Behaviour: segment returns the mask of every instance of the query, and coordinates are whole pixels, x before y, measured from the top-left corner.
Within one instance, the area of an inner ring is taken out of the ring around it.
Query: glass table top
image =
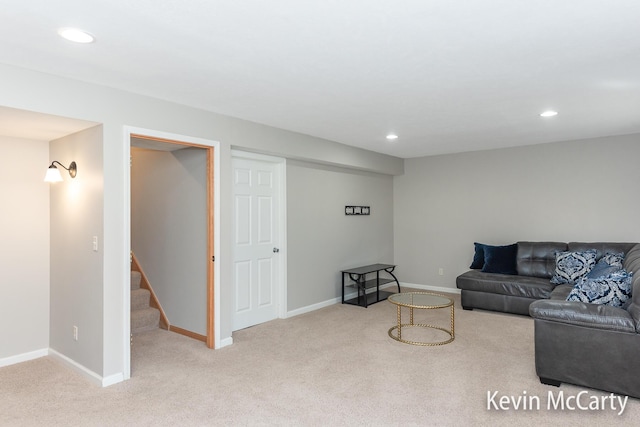
[[[403,293],[394,294],[388,297],[388,300],[394,304],[402,306],[417,308],[443,308],[453,305],[453,300],[446,296],[429,292],[407,292]]]

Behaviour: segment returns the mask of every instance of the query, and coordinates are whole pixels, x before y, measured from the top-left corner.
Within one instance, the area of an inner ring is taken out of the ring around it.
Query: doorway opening
[[[131,245],[133,253],[137,250],[143,252],[146,259],[147,277],[155,275],[159,288],[155,291],[161,305],[165,305],[168,330],[204,341],[209,348],[214,348],[214,235],[213,168],[214,148],[191,142],[133,133],[130,137],[131,147]],[[134,160],[137,170],[145,171],[138,174],[134,173]],[[198,306],[205,300],[204,307]]]
[[[203,255],[207,261],[206,274],[206,319],[205,342],[208,348],[218,348],[222,347],[220,336],[220,290],[218,285],[220,276],[220,268],[215,267],[215,256],[220,250],[220,202],[220,142],[153,130],[124,126],[124,162],[130,162],[132,145],[134,139],[141,144],[145,143],[153,146],[172,145],[191,148],[198,148],[206,151],[206,225],[201,232],[206,235],[206,249]],[[123,349],[125,379],[130,378],[131,370],[131,355],[130,338],[131,324],[130,307],[131,303],[129,270],[130,260],[127,256],[127,273],[124,277],[123,308],[123,336],[125,340]],[[127,252],[131,250],[131,173],[130,168],[125,168],[125,247]]]

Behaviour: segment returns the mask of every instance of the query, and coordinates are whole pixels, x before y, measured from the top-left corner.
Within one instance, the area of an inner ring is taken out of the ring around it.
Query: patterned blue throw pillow
[[[622,268],[623,264],[624,257],[624,253],[606,253],[601,259],[599,262],[603,262],[609,265],[609,266],[613,266]]]
[[[606,277],[596,278],[595,279],[583,278],[574,286],[566,300],[569,301],[577,301],[587,303],[610,305],[616,307],[621,307],[631,298],[632,286],[632,277],[633,273],[629,273],[625,270],[621,270]]]
[[[622,269],[622,267],[618,266],[613,266],[606,263],[601,260],[594,267],[584,278],[598,278],[605,277],[613,273]]]
[[[623,267],[624,253],[606,253],[596,264],[593,268],[585,277],[588,278],[595,278],[606,277],[612,273],[622,269]]]
[[[554,276],[550,279],[552,284],[574,284],[582,277],[589,273],[596,263],[596,259],[597,251],[595,249],[578,252],[565,251],[556,253],[556,267]]]

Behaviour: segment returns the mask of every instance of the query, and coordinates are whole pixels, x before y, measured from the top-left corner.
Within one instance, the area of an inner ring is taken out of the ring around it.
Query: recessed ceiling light
[[[391,141],[394,140],[398,139],[398,136],[395,134],[388,134],[386,137],[386,139]]]
[[[67,40],[78,43],[91,43],[95,40],[94,36],[87,32],[79,29],[73,28],[62,28],[57,31],[59,35]]]
[[[558,115],[558,112],[550,110],[546,111],[545,111],[539,115],[542,117],[552,117]]]

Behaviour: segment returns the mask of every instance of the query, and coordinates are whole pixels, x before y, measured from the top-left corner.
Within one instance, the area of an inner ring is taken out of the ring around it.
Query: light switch
[[[93,236],[93,251],[97,252],[98,250],[98,238],[97,236]]]

